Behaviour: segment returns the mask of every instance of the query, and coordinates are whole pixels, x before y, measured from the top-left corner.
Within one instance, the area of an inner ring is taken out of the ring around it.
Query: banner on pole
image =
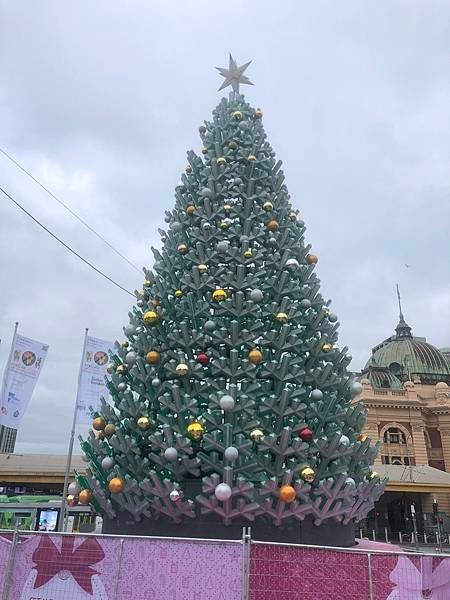
[[[48,345],[15,333],[8,363],[5,369],[1,394],[0,424],[11,428],[18,429],[30,400],[47,355]]]
[[[79,381],[77,395],[77,415],[76,422],[79,424],[88,424],[92,422],[90,407],[96,410],[100,407],[100,398],[104,397],[106,400],[109,396],[109,391],[105,383],[106,370],[110,360],[109,355],[113,348],[114,343],[89,336],[86,336],[82,360],[79,377]]]

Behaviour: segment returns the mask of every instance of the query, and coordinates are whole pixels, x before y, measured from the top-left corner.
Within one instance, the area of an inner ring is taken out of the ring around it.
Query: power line
[[[0,152],[18,167],[23,172],[42,188],[42,189],[62,206],[73,216],[80,222],[90,231],[100,239],[112,250],[132,267],[140,273],[142,273],[140,269],[118,250],[100,234],[95,230],[84,220],[59,198],[46,187],[34,176],[20,164],[20,163],[4,150],[0,147]]]
[[[8,193],[4,189],[0,187],[0,191],[8,198],[21,210],[36,223],[69,251],[103,277],[116,286],[128,294],[134,297],[134,294],[116,282],[75,251],[45,226],[28,211]]]

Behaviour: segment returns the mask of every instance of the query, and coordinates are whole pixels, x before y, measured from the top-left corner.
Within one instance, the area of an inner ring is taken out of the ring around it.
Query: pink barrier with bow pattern
[[[251,543],[248,571],[244,567],[246,553],[241,543],[143,538],[22,533],[14,547],[11,534],[0,534],[0,597],[6,600],[142,600],[239,600],[243,597],[243,573],[248,572],[248,600],[424,600],[450,600],[450,558],[443,556],[410,555],[399,553],[356,552],[314,548]]]

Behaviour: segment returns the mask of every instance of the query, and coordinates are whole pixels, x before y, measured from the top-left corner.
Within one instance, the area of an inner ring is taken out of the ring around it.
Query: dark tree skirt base
[[[230,526],[226,526],[214,515],[202,515],[192,519],[186,520],[179,524],[174,523],[163,516],[158,519],[144,519],[140,522],[136,522],[126,513],[120,513],[116,519],[103,518],[103,533],[123,535],[177,537],[233,540],[242,538],[242,528],[250,526],[252,539],[260,541],[347,547],[353,546],[355,542],[354,527],[353,523],[346,525],[334,522],[326,523],[318,527],[313,524],[310,517],[301,522],[293,520],[288,524],[283,524],[278,527],[274,526],[267,517],[257,517],[253,523],[246,520],[234,521]]]
[[[349,547],[355,544],[354,522],[344,525],[331,520],[320,526],[314,525],[311,517],[306,517],[304,521],[300,522],[294,519],[277,527],[273,525],[270,518],[266,516],[259,516],[252,522],[245,519],[234,520],[230,526],[225,526],[217,515],[212,514],[204,515],[199,514],[194,518],[183,518],[183,523],[177,524],[163,515],[158,518],[145,518],[139,522],[135,522],[128,512],[120,512],[116,519],[103,518],[103,533],[125,535],[176,537],[215,539],[242,539],[242,527],[251,527],[251,536],[253,540],[274,542]],[[197,481],[184,481],[182,486],[187,497],[193,498],[201,489],[195,490]]]

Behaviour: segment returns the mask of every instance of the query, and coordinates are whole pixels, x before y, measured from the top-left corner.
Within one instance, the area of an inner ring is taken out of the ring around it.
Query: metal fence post
[[[13,534],[11,547],[10,549],[6,571],[3,591],[2,596],[2,600],[8,600],[12,581],[13,581],[13,577],[12,579],[14,565],[16,550],[19,537],[18,521],[16,520]]]
[[[388,528],[386,527],[384,527],[385,535],[385,539],[386,543],[389,543]]]
[[[242,600],[248,600],[249,594],[250,559],[251,531],[251,527],[244,527],[242,535]]]
[[[120,580],[122,561],[123,550],[124,540],[122,537],[120,540],[120,547],[118,564],[116,576],[116,580],[114,588],[114,600],[117,600],[117,597]]]
[[[370,600],[374,600],[374,594],[372,576],[372,575],[371,554],[369,553],[367,554],[368,560],[368,568],[369,588],[369,598]]]

